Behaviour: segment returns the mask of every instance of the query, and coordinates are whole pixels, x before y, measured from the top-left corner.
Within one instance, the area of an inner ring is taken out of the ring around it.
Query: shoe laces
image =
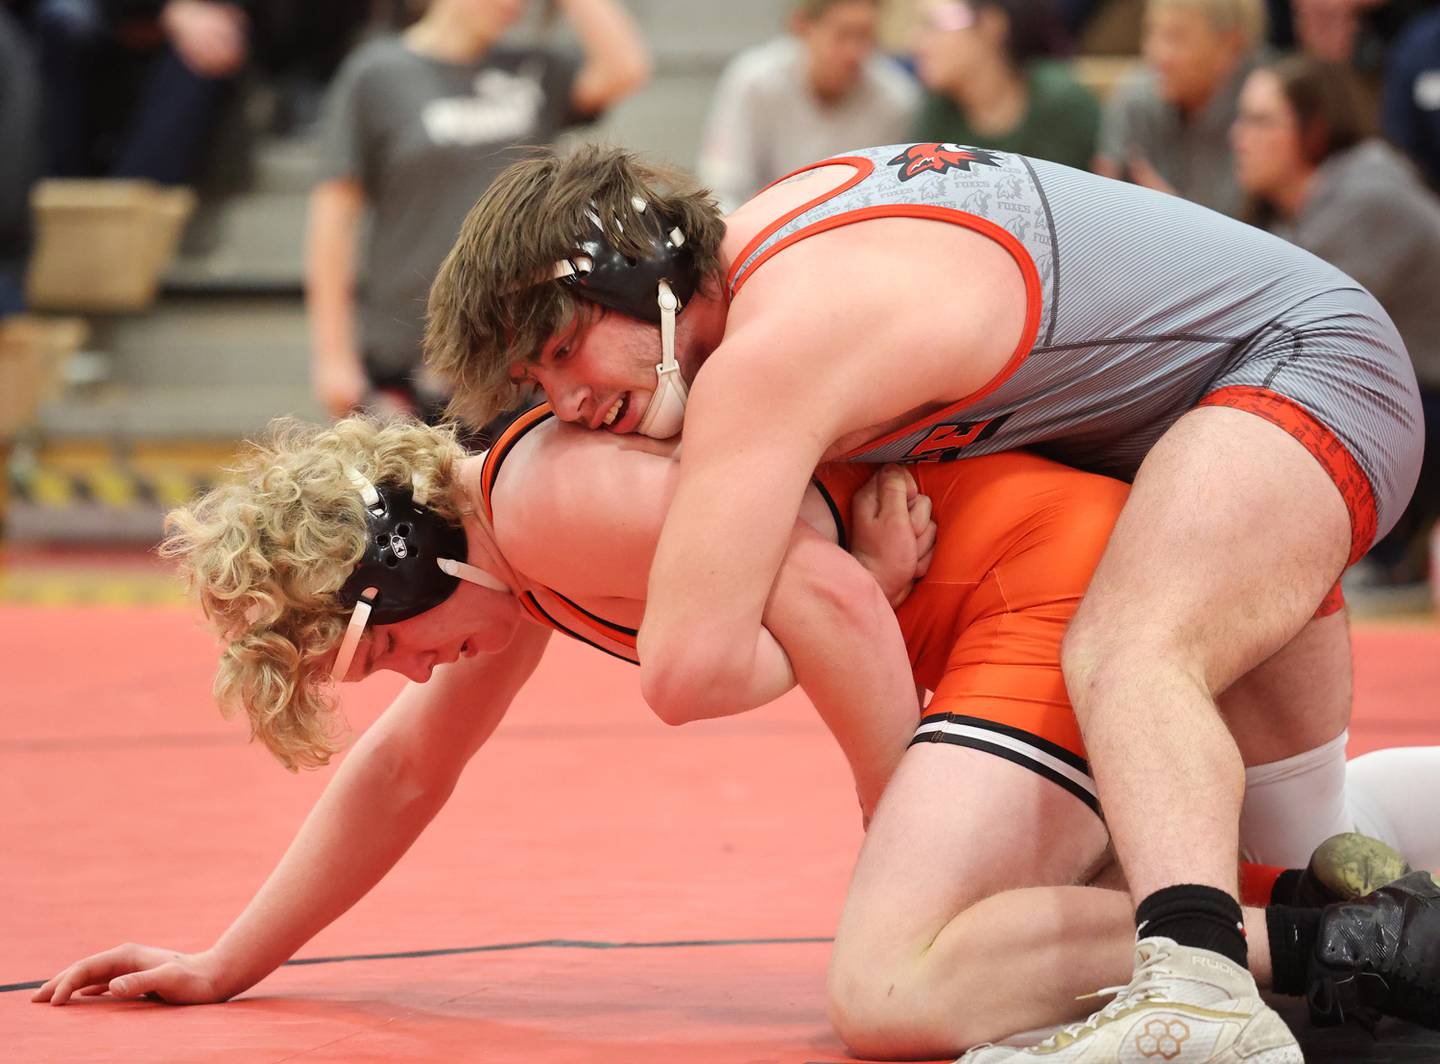
[[[1083,1021],[1068,1025],[1050,1036],[1036,1047],[1051,1050],[1073,1043],[1086,1034],[1096,1031],[1138,1003],[1162,999],[1166,996],[1164,974],[1157,969],[1156,962],[1165,955],[1158,951],[1146,959],[1129,985],[1104,988],[1076,998],[1080,1001],[1111,997],[1112,1001]]]

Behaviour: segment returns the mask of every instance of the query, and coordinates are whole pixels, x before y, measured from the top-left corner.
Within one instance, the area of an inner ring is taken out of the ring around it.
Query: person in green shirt
[[[1088,168],[1095,153],[1100,114],[1098,102],[1054,56],[1063,46],[1065,36],[1050,0],[938,0],[927,7],[916,49],[917,71],[928,92],[917,115],[914,131],[915,140],[962,143],[1032,156],[1080,168]]]

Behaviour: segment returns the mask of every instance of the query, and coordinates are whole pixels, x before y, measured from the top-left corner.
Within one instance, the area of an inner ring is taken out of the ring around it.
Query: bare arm
[[[918,699],[907,653],[894,611],[874,578],[853,556],[806,528],[797,526],[764,613],[764,624],[785,650],[797,680],[837,742],[851,769],[867,823],[918,722]]]
[[[505,651],[462,661],[439,670],[428,685],[409,684],[343,761],[281,861],[247,907],[209,950],[189,955],[137,945],[125,945],[74,964],[37,990],[33,1000],[62,1004],[78,989],[107,983],[113,996],[130,998],[153,992],[174,1004],[223,1001],[256,984],[367,893],[403,855],[447,800],[463,767],[497,727],[512,700],[539,662],[549,632],[526,624]]]
[[[532,580],[581,601],[618,600],[643,604],[649,569],[663,518],[678,476],[678,465],[670,456],[670,445],[640,438],[624,441],[551,421],[529,435],[511,452],[495,490],[495,530],[501,551],[514,568]],[[733,673],[725,687],[704,690],[685,700],[651,705],[661,719],[673,724],[738,713],[772,701],[793,687],[796,680],[784,651],[762,624],[752,630],[746,670]]]
[[[584,51],[584,64],[578,72],[572,90],[572,102],[576,110],[584,114],[597,114],[642,86],[650,79],[652,67],[650,53],[638,26],[623,5],[615,0],[560,0],[565,16],[574,28]]]
[[[311,193],[307,223],[305,286],[312,355],[312,380],[318,399],[332,416],[343,416],[362,401],[367,385],[355,336],[355,306],[356,242],[366,199],[360,184],[353,180],[337,179],[319,183]]]
[[[799,681],[849,761],[868,814],[900,756],[915,725],[917,702],[907,655],[892,608],[869,570],[802,519],[793,525],[777,580],[765,603],[748,673],[735,675],[727,686],[708,688],[670,703],[651,703],[658,716],[672,724],[738,713],[773,700]],[[677,479],[676,464],[660,443],[621,440],[553,423],[539,429],[517,447],[496,489],[497,535],[507,559],[527,575],[572,597],[640,600],[665,509]],[[881,510],[893,521],[890,534],[912,535],[905,477],[897,476],[888,492],[864,495],[879,523]],[[934,536],[926,504],[909,545],[918,564]],[[816,526],[829,524],[828,510],[817,515]]]
[[[986,237],[911,219],[886,219],[818,234],[773,259],[733,304],[724,340],[696,375],[687,411],[678,485],[654,557],[639,644],[644,690],[654,705],[682,702],[709,688],[726,688],[750,671],[756,629],[782,557],[807,479],[823,454],[842,439],[869,440],[881,423],[902,424],[920,410],[938,409],[972,394],[992,380],[1019,348],[1029,319],[1023,275],[1004,249]],[[907,256],[881,245],[925,238],[961,253],[942,270],[920,256]],[[845,299],[834,298],[836,283],[843,283]]]

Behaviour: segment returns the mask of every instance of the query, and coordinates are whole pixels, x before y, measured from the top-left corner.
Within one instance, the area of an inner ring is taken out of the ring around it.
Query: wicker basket
[[[41,403],[57,394],[61,386],[65,361],[85,340],[87,328],[83,320],[71,318],[44,318],[22,315],[0,320],[0,441],[9,439],[32,422]]]
[[[160,278],[172,259],[185,224],[194,208],[195,196],[191,189],[161,186],[140,180],[48,180],[36,184],[31,196],[37,240],[27,279],[27,299],[34,309],[92,312],[142,311],[153,303]]]

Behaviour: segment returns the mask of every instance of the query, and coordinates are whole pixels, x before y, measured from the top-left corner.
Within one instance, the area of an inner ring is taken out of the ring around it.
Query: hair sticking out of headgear
[[[675,354],[676,317],[699,285],[698,269],[682,230],[649,213],[645,199],[636,196],[630,199],[638,225],[645,233],[651,251],[641,258],[621,254],[608,239],[603,221],[595,210],[587,211],[591,231],[578,241],[576,251],[555,264],[553,278],[573,288],[583,298],[661,327],[662,361],[656,365],[657,385],[636,431],[651,438],[671,438],[681,430],[688,393]],[[615,217],[610,224],[616,232],[624,234],[624,221]]]

